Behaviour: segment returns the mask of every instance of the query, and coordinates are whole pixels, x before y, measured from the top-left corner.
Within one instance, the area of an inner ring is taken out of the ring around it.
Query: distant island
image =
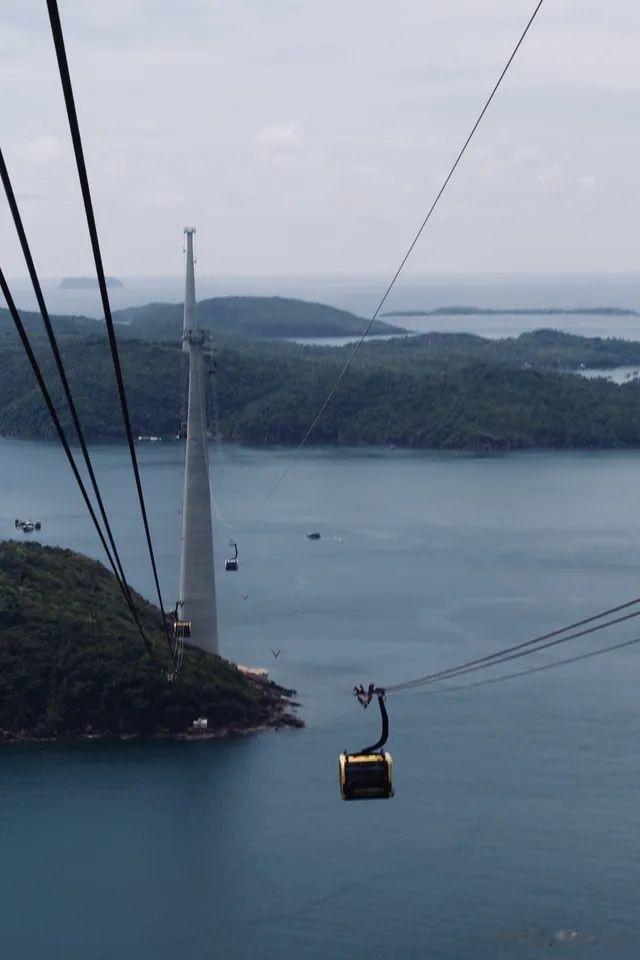
[[[318,303],[278,297],[259,297],[239,296],[204,299],[198,303],[198,322],[202,329],[217,336],[224,335],[257,339],[317,338],[346,336],[359,338],[368,321],[349,312]],[[113,311],[119,338],[179,343],[182,333],[183,307],[182,303],[154,303]],[[61,334],[91,335],[95,333],[100,322],[87,316],[54,316],[56,331]],[[38,313],[24,311],[21,316],[29,333],[39,334],[42,330],[42,321]],[[370,337],[407,332],[400,327],[376,321],[370,331]],[[0,308],[0,332],[14,330],[8,310]]]
[[[198,322],[201,328],[213,333],[256,338],[314,338],[348,336],[360,336],[368,321],[349,312],[319,303],[279,297],[228,296],[202,300],[197,304]],[[153,303],[148,305],[120,310],[113,315],[121,324],[123,335],[148,340],[178,340],[181,335],[183,312],[182,304]],[[371,337],[407,332],[398,327],[377,320],[370,329]]]
[[[231,663],[187,646],[182,668],[173,684],[167,682],[170,660],[158,610],[134,593],[135,602],[144,628],[153,645],[153,654],[147,652],[128,612],[114,577],[101,564],[77,553],[34,543],[0,542],[0,741],[120,737],[203,737],[193,729],[193,721],[204,716],[208,721],[207,736],[223,736],[285,725],[303,725],[291,711],[291,693],[268,681],[251,680]]]
[[[602,379],[587,379],[568,371],[640,365],[640,342],[609,338],[586,338],[551,330],[542,330],[496,341],[471,334],[434,333],[365,343],[310,438],[310,443],[393,445],[399,447],[487,450],[539,448],[640,448],[640,383],[630,382],[620,386]],[[215,339],[215,373],[206,379],[209,421],[222,440],[261,445],[298,443],[353,348],[310,347],[281,341],[218,335]],[[179,423],[181,350],[178,343],[120,339],[120,351],[135,435],[175,438]],[[61,339],[66,364],[88,440],[122,442],[124,434],[105,335],[82,338],[74,334]],[[53,429],[16,336],[0,336],[0,436],[54,439]],[[72,428],[47,344],[41,336],[35,345],[64,424]]]
[[[515,308],[511,309],[481,308],[470,306],[451,306],[449,307],[440,307],[430,310],[415,309],[411,310],[399,310],[387,312],[380,315],[384,317],[477,316],[501,316],[505,315],[526,316],[569,316],[582,315],[605,316],[640,316],[637,311],[630,309],[613,307],[563,308],[559,307],[537,308]]]
[[[96,278],[90,277],[68,277],[62,279],[58,286],[61,289],[77,289],[82,290],[98,288],[98,282]],[[125,287],[123,283],[118,277],[108,276],[106,279],[107,287],[116,288],[120,288]]]

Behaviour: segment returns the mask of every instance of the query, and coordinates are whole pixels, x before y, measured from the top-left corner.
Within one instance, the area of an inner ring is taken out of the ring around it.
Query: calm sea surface
[[[336,756],[343,748],[358,748],[378,732],[375,712],[364,713],[342,689],[360,681],[392,684],[507,645],[640,594],[640,453],[534,453],[508,456],[314,449],[304,453],[272,501],[263,498],[289,453],[229,447],[216,455],[213,477],[219,511],[237,530],[217,525],[217,560],[223,652],[233,660],[273,668],[273,678],[298,689],[306,730],[264,734],[232,742],[7,746],[0,751],[0,956],[9,960],[181,960],[420,958],[487,960],[569,955],[632,958],[640,956],[639,647],[529,677],[462,692],[389,696],[397,797],[389,802],[344,804],[337,797]],[[14,537],[14,516],[42,519],[41,540],[98,555],[97,544],[60,452],[55,445],[0,441],[0,531]],[[138,447],[167,605],[175,602],[181,473],[177,444]],[[148,597],[153,595],[124,447],[99,447],[94,454],[131,581]],[[610,637],[597,634],[525,662],[541,663],[634,636],[633,622]],[[241,567],[235,577],[222,572],[228,537],[239,540]],[[572,942],[552,939],[563,928],[579,932]],[[322,540],[310,543],[304,533],[321,530]],[[284,651],[275,662],[270,647]]]

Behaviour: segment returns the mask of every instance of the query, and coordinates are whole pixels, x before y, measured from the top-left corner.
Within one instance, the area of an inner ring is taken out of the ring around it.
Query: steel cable
[[[388,693],[397,693],[406,690],[428,685],[448,679],[453,679],[472,672],[493,667],[506,662],[535,654],[541,651],[597,632],[604,629],[640,616],[640,610],[580,631],[568,634],[527,649],[510,648],[518,652],[511,652],[503,651],[504,655],[494,655],[490,662],[484,662],[469,666],[456,668],[446,671],[441,671],[438,676],[434,676],[427,681],[414,681],[385,688]],[[531,641],[518,646],[530,647]]]
[[[86,468],[88,473],[118,573],[130,601],[129,606],[133,606],[130,589],[115,542],[86,442],[75,403],[73,398],[55,334],[51,322],[38,275],[24,228],[3,153],[0,147],[0,175],[13,219],[43,322],[81,449]]]
[[[640,643],[640,637],[609,646],[561,660],[515,672],[497,677],[489,678],[471,683],[458,685],[451,687],[439,687],[433,690],[425,691],[425,695],[430,695],[464,690],[497,683],[516,678],[552,669],[557,667],[574,663],[614,651],[620,650]]]
[[[102,304],[129,450],[157,595],[170,654],[175,663],[175,657],[162,595],[135,448],[126,394],[112,316],[94,212],[69,68],[65,48],[63,32],[56,0],[47,0],[47,6],[74,151]]]
[[[533,647],[532,653],[546,647],[538,645],[589,624],[639,604],[640,597],[627,602],[608,609],[608,610],[538,636],[534,638],[481,657],[466,661],[456,666],[442,670],[391,686],[386,687],[388,692],[396,692],[418,686],[426,685],[442,679],[446,679],[471,669],[478,669],[491,666],[498,662],[507,655]],[[617,623],[640,615],[640,610],[632,614],[599,625],[591,629],[572,634],[564,639],[572,639],[595,632]]]
[[[287,475],[300,452],[304,447],[348,371],[355,357],[394,287],[396,282],[435,210],[496,94],[541,8],[544,0],[539,0],[527,24],[482,109],[429,209],[386,289],[375,310],[334,383],[303,437],[290,458],[281,474],[267,494],[267,500],[274,494]]]
[[[153,653],[152,645],[146,636],[139,620],[137,612],[130,599],[130,593],[121,579],[113,557],[88,494],[88,492],[80,474],[63,427],[45,381],[43,375],[2,270],[0,268],[0,286],[8,308],[43,397],[44,401],[92,520],[113,572],[149,653]]]

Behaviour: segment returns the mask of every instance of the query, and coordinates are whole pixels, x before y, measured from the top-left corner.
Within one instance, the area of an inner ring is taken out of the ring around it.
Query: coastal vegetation
[[[388,342],[362,345],[361,352],[371,358],[383,358],[385,363],[417,361],[427,362],[431,360],[446,363],[463,360],[505,364],[515,368],[570,372],[582,369],[607,369],[622,366],[640,365],[640,342],[615,338],[585,337],[550,329],[540,329],[514,337],[491,339],[467,333],[432,332],[421,336],[402,338]]]
[[[171,665],[159,611],[134,593],[134,598],[144,630],[154,647],[149,655],[126,607],[115,578],[99,563],[69,550],[7,541],[0,543],[0,740],[89,736],[167,736],[184,734],[196,718],[207,717],[210,731],[241,730],[296,720],[284,712],[286,692],[272,684],[250,683],[231,663],[187,646],[182,669],[171,685],[166,678]]]
[[[314,443],[372,444],[478,450],[538,447],[627,447],[640,445],[640,384],[619,386],[603,379],[591,380],[561,371],[572,366],[611,366],[640,363],[640,343],[577,337],[552,331],[540,331],[497,342],[469,335],[438,334],[365,344],[311,437]],[[217,337],[214,370],[208,378],[207,399],[212,432],[224,440],[263,444],[292,444],[299,441],[352,348],[303,347],[296,344]],[[176,437],[180,415],[183,354],[176,343],[121,341],[121,356],[134,429],[137,434]],[[88,439],[121,441],[123,432],[110,358],[103,338],[62,338],[63,355]],[[8,336],[0,340],[4,360],[0,368],[0,433],[8,436],[54,438],[50,421],[20,346]],[[36,348],[67,427],[69,420],[47,345],[39,339]]]

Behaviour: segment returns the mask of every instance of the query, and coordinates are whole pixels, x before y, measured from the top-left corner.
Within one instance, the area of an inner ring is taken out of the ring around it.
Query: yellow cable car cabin
[[[379,740],[371,746],[354,753],[343,752],[339,757],[339,777],[340,793],[343,800],[357,800],[390,798],[394,795],[393,784],[393,763],[391,755],[382,749],[388,738],[388,717],[384,700],[385,690],[376,688],[371,684],[366,692],[362,686],[354,688],[354,694],[361,704],[366,709],[376,694],[382,718],[382,731]]]
[[[365,754],[341,754],[339,758],[339,772],[340,792],[343,800],[373,799],[391,798],[394,794],[392,774],[393,770],[393,763],[391,755],[387,752]]]

